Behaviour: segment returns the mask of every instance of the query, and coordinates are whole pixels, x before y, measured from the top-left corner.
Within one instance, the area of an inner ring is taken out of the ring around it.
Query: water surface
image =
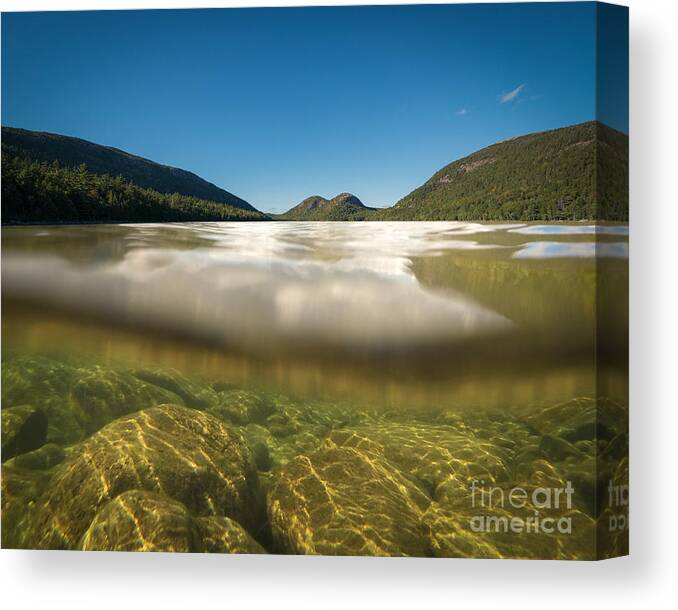
[[[216,368],[266,381],[324,392],[336,384],[359,399],[364,388],[411,382],[412,394],[421,399],[423,378],[435,400],[441,400],[439,388],[460,375],[473,379],[491,365],[493,372],[485,381],[489,388],[506,376],[530,377],[528,368],[539,368],[541,374],[561,376],[580,363],[588,367],[595,326],[596,252],[612,273],[624,274],[628,249],[624,226],[603,226],[594,231],[590,226],[461,223],[457,222],[315,223],[211,223],[4,228],[3,233],[3,296],[6,308],[5,327],[10,347],[95,352],[95,357],[144,359],[146,351],[170,365],[200,369],[192,354],[197,349],[219,361]],[[398,401],[405,402],[409,392],[401,390]]]

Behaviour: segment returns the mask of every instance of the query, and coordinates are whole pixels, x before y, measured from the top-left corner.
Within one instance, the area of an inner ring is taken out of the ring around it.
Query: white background
[[[675,608],[678,597],[678,495],[678,446],[676,334],[677,229],[678,135],[675,122],[678,111],[678,3],[673,0],[630,0],[631,20],[631,346],[632,458],[631,557],[598,563],[459,560],[162,555],[98,553],[0,551],[0,602],[4,608],[114,608],[139,606],[188,609],[217,607],[328,608],[427,608],[566,608]],[[0,0],[2,10],[30,10],[277,5],[300,5],[313,3],[304,0],[236,2],[205,0],[92,0]],[[329,0],[314,4],[351,4]]]

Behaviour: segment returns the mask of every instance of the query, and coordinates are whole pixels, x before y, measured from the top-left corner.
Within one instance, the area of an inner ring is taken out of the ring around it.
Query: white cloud
[[[508,92],[505,92],[499,95],[499,102],[502,104],[515,100],[520,94],[527,84],[523,83],[512,90]]]
[[[468,110],[466,108],[462,108],[455,112],[455,114],[458,116],[463,116],[468,114]]]

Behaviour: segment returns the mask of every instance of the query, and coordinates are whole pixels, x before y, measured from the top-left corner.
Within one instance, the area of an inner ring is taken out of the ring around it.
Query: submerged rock
[[[238,389],[232,389],[218,393],[218,403],[212,406],[209,410],[212,414],[226,421],[239,425],[246,425],[249,423],[261,423],[273,410],[273,405],[266,395],[257,392]]]
[[[107,503],[97,512],[82,538],[79,548],[83,550],[114,551],[143,551],[190,552],[195,546],[194,533],[190,514],[182,503],[154,493],[137,490],[122,493]]]
[[[328,447],[352,447],[384,457],[394,464],[404,473],[414,477],[434,495],[438,486],[452,478],[461,488],[467,488],[474,478],[489,481],[505,480],[509,477],[508,468],[511,453],[506,448],[497,446],[487,440],[479,439],[470,431],[443,424],[411,423],[391,422],[332,431],[325,443]]]
[[[3,357],[2,370],[2,401],[3,409],[24,404],[32,404],[37,406],[46,414],[48,421],[47,441],[66,444],[80,440],[84,432],[73,415],[69,405],[70,389],[77,379],[79,373],[75,367],[43,357]]]
[[[247,527],[254,527],[258,516],[256,503],[258,482],[251,452],[239,434],[213,417],[201,411],[163,404],[117,420],[102,429],[80,445],[69,459],[57,467],[49,487],[41,499],[39,511],[32,532],[34,548],[74,549],[97,512],[108,502],[127,490],[138,489],[154,492],[180,502],[195,516],[231,516]]]
[[[600,459],[605,461],[609,460],[618,461],[622,460],[629,454],[629,440],[628,433],[622,432],[613,438],[605,448],[604,450],[600,452]]]
[[[116,418],[159,404],[176,403],[177,396],[168,390],[142,381],[130,372],[120,371],[97,366],[90,369],[81,369],[81,374],[71,390],[71,408],[81,428],[88,434],[96,431]]]
[[[80,545],[80,550],[113,551],[179,552],[251,553],[265,553],[264,549],[236,522],[226,517],[192,517],[184,504],[161,495],[141,490],[131,490],[121,494],[103,506],[97,513],[82,538]]]
[[[48,443],[33,451],[21,454],[12,459],[8,464],[18,468],[33,470],[48,470],[54,467],[63,461],[66,456],[65,450],[60,446],[53,443]]]
[[[46,442],[48,423],[47,418],[44,412],[30,405],[23,405],[2,409],[1,415],[2,441],[1,451],[2,460],[5,461],[18,455],[32,451],[40,447]]]
[[[596,398],[580,397],[546,408],[533,410],[525,417],[525,421],[541,434],[549,434],[562,437],[569,441],[602,439],[609,440],[617,433],[628,429],[628,408],[603,397]]]
[[[259,424],[248,424],[243,431],[253,449],[259,473],[270,471],[283,466],[297,455],[313,453],[319,449],[328,432],[322,425],[307,424],[301,432],[279,436],[272,433],[276,431],[275,426],[266,427]]]
[[[501,506],[474,506],[469,495],[465,501],[450,505],[432,504],[423,517],[422,525],[434,557],[480,558],[545,559],[593,559],[595,554],[595,521],[589,516],[575,508],[547,512],[535,517],[535,507],[528,502],[524,507],[516,508],[508,504]]]
[[[546,433],[541,440],[539,448],[543,455],[553,461],[561,461],[571,457],[579,459],[584,457],[583,453],[575,446],[563,438],[555,436]]]
[[[170,392],[179,397],[185,406],[202,410],[205,410],[218,403],[218,398],[217,394],[212,387],[206,384],[201,384],[194,381],[181,374],[179,371],[173,370],[166,371],[159,369],[144,368],[132,371],[135,377],[147,383],[152,384]]]
[[[1,494],[2,535],[1,544],[3,549],[14,549],[31,548],[29,537],[29,531],[34,519],[37,508],[36,501],[44,489],[49,479],[49,475],[41,471],[22,470],[11,467],[7,463],[2,465],[1,482]]]
[[[261,554],[267,551],[237,522],[227,517],[213,516],[196,518],[192,520],[199,536],[199,552],[214,553]]]
[[[428,553],[427,544],[420,532],[420,520],[430,501],[426,494],[385,459],[353,448],[336,448],[294,458],[277,475],[268,496],[268,513],[274,541],[282,551],[299,554],[424,556]]]
[[[2,375],[2,394],[3,404],[15,405],[26,403],[41,404],[45,402],[50,402],[54,399],[61,401],[68,392],[74,380],[77,376],[77,369],[67,363],[59,362],[46,357],[15,357],[11,356],[3,358]]]
[[[190,380],[176,371],[162,371],[154,369],[122,370],[101,366],[78,366],[44,357],[9,357],[2,365],[2,403],[4,407],[13,407],[29,403],[34,405],[46,414],[48,422],[47,441],[63,445],[68,445],[81,440],[113,420],[124,415],[160,404],[180,404],[199,409],[205,409],[218,403],[217,393],[207,384],[203,385]]]

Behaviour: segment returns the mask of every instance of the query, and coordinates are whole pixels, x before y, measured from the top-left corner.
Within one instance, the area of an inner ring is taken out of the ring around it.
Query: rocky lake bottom
[[[628,546],[627,530],[609,531],[621,503],[612,492],[628,485],[628,409],[610,400],[583,396],[548,406],[531,407],[523,412],[492,410],[392,411],[363,408],[352,402],[314,400],[188,377],[175,370],[103,366],[47,357],[5,353],[2,370],[2,547],[11,548],[238,553],[274,553],[438,557],[588,559],[624,553]]]
[[[626,225],[430,222],[325,223],[321,222],[236,222],[2,227],[2,547],[11,548],[462,557],[591,559],[625,553],[628,545],[628,229]]]

